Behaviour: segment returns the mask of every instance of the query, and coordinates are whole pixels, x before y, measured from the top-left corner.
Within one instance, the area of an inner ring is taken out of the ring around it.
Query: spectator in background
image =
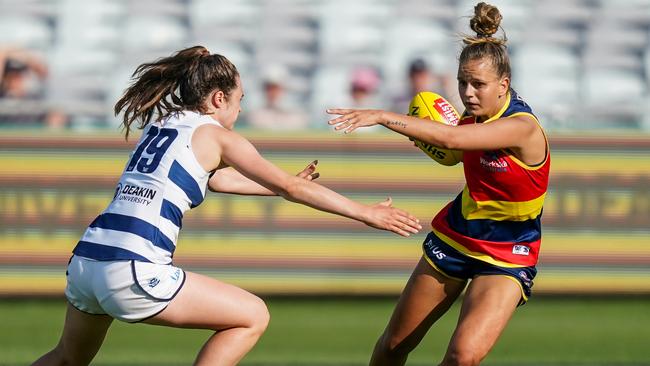
[[[262,77],[265,104],[262,108],[255,109],[249,113],[248,120],[250,126],[255,128],[273,130],[297,130],[307,128],[308,124],[307,115],[299,111],[290,109],[284,102],[285,90],[285,83],[289,76],[287,70],[283,67],[279,65],[273,65],[265,70]]]
[[[455,87],[448,76],[440,73],[434,73],[431,67],[422,59],[418,58],[411,62],[408,69],[408,90],[402,94],[393,98],[391,110],[397,113],[407,113],[409,104],[411,100],[418,92],[429,91],[435,92],[443,96],[453,105],[457,107],[462,105]]]
[[[381,80],[377,70],[371,67],[361,67],[356,69],[352,72],[350,84],[350,97],[349,104],[350,108],[360,109],[371,108],[377,108],[380,104],[377,94]]]
[[[379,74],[375,68],[371,67],[360,67],[353,70],[351,75],[350,82],[348,100],[344,101],[342,105],[349,106],[346,108],[361,109],[372,109],[381,108],[382,104],[378,96],[378,92],[381,81]],[[364,132],[371,132],[382,131],[379,125],[364,129]]]
[[[5,124],[9,123],[22,126],[29,125],[45,125],[52,128],[60,128],[65,126],[67,119],[61,112],[51,110],[44,99],[44,83],[48,73],[47,66],[43,60],[33,53],[26,50],[15,48],[1,48],[0,53],[0,123]]]

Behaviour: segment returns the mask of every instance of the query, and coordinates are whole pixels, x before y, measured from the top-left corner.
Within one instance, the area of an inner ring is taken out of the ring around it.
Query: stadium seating
[[[40,50],[47,49],[52,40],[52,33],[49,26],[46,21],[37,17],[22,15],[16,15],[10,16],[4,15],[0,17],[0,44],[4,44],[8,45],[17,44],[32,49]]]
[[[116,96],[127,86],[129,72],[138,64],[170,53],[182,47],[203,43],[212,51],[226,55],[238,66],[252,98],[246,103],[250,108],[260,103],[257,91],[262,70],[268,64],[281,64],[289,68],[288,99],[315,115],[334,94],[345,93],[350,70],[358,66],[372,66],[380,70],[383,81],[379,95],[388,96],[405,87],[406,66],[415,57],[425,57],[436,70],[455,78],[456,59],[461,45],[458,35],[470,33],[466,23],[476,1],[472,0],[279,0],[272,2],[249,0],[215,2],[211,0],[0,0],[0,46],[21,46],[47,54],[52,73],[47,91],[52,103],[62,106],[77,121],[94,121],[90,126],[113,125],[114,118],[109,112]],[[581,121],[586,115],[569,111],[587,110],[598,119],[623,119],[628,127],[644,129],[643,112],[633,104],[647,102],[650,79],[650,0],[492,0],[504,14],[503,27],[507,32],[513,63],[514,85],[544,117],[547,127],[594,127]],[[632,94],[622,112],[608,112],[596,107],[602,98],[620,98]]]

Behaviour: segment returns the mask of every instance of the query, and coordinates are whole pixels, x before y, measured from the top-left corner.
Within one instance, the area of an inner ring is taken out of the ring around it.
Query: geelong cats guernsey
[[[191,147],[191,139],[194,131],[200,126],[206,124],[220,125],[208,116],[186,111],[151,124],[146,127],[139,142],[132,153],[116,188],[113,200],[110,204],[89,226],[73,251],[75,255],[101,261],[116,260],[137,260],[160,264],[167,264],[171,263],[184,213],[191,208],[198,206],[204,200],[209,174],[200,165],[196,159]]]
[[[541,241],[541,220],[543,204],[547,190],[550,165],[550,155],[547,142],[545,159],[536,166],[529,166],[519,160],[507,149],[488,151],[463,151],[463,161],[466,184],[462,192],[435,217],[432,222],[433,232],[443,241],[468,256],[500,266],[513,267],[533,266],[537,263]],[[509,91],[505,105],[497,114],[483,123],[490,123],[497,119],[524,115],[528,115],[537,121],[530,108],[513,90]],[[459,124],[477,123],[474,117],[465,115]]]

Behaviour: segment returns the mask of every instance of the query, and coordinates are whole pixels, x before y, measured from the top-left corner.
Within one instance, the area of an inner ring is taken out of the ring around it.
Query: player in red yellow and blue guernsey
[[[370,365],[404,365],[409,353],[416,347],[429,329],[449,308],[467,286],[459,320],[441,365],[478,365],[488,354],[519,304],[525,303],[530,295],[541,243],[541,215],[548,184],[550,157],[547,139],[531,109],[510,87],[511,72],[504,38],[492,37],[498,29],[502,16],[496,7],[479,2],[469,25],[478,35],[463,39],[466,45],[460,55],[458,73],[459,93],[466,109],[458,126],[452,126],[386,111],[375,110],[332,109],[327,112],[340,116],[328,122],[348,134],[358,128],[380,124],[409,138],[442,148],[462,151],[466,186],[458,197],[441,210],[432,221],[432,230],[423,243],[424,255],[416,267],[402,294],[388,325],[376,344]]]
[[[425,257],[433,267],[453,278],[471,278],[479,274],[511,274],[505,278],[512,279],[522,290],[522,304],[530,294],[541,242],[541,219],[543,204],[547,189],[551,155],[546,154],[542,162],[533,166],[519,160],[513,152],[507,149],[493,150],[474,150],[462,152],[466,185],[457,198],[440,211],[432,221],[433,230],[424,244]],[[531,109],[511,88],[506,95],[504,104],[497,114],[481,123],[486,124],[496,120],[523,116],[536,121]],[[470,115],[466,112],[458,125],[477,124],[477,116]],[[440,252],[446,253],[446,259],[440,260]],[[474,264],[468,267],[467,263]]]

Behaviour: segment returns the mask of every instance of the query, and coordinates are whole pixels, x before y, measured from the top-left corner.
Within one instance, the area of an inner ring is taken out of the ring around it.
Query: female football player
[[[310,180],[316,177],[314,162],[296,176],[289,175],[262,157],[250,142],[232,130],[240,111],[240,102],[244,94],[237,68],[223,56],[211,53],[198,45],[152,63],[145,63],[136,69],[133,82],[115,106],[116,114],[123,112],[123,122],[127,138],[132,124],[136,121],[144,131],[124,170],[111,203],[89,226],[74,249],[67,271],[66,297],[69,303],[62,335],[57,346],[38,360],[34,365],[88,365],[98,351],[113,319],[176,327],[210,329],[216,331],[203,346],[195,361],[195,365],[234,365],[251,349],[267,326],[269,314],[263,301],[247,291],[206,276],[182,271],[171,263],[184,212],[202,203],[207,188],[214,191],[253,195],[281,195],[285,199],[360,221],[372,227],[408,236],[420,228],[416,218],[405,212],[392,207],[390,199],[374,205],[356,203]]]
[[[462,150],[466,185],[462,192],[436,215],[432,222],[432,230],[423,243],[423,256],[405,287],[388,325],[376,344],[370,365],[403,365],[410,351],[414,349],[428,330],[449,308],[467,286],[458,322],[441,365],[478,365],[494,345],[518,305],[527,301],[535,274],[541,239],[540,221],[543,202],[547,189],[550,161],[547,139],[531,109],[511,88],[511,72],[504,38],[493,37],[498,29],[502,16],[496,7],[480,2],[469,24],[477,36],[464,38],[465,45],[460,55],[457,74],[459,93],[466,109],[458,126],[454,127],[417,118],[379,110],[332,109],[327,112],[340,116],[328,122],[348,134],[358,128],[380,124],[410,138],[443,148]]]

